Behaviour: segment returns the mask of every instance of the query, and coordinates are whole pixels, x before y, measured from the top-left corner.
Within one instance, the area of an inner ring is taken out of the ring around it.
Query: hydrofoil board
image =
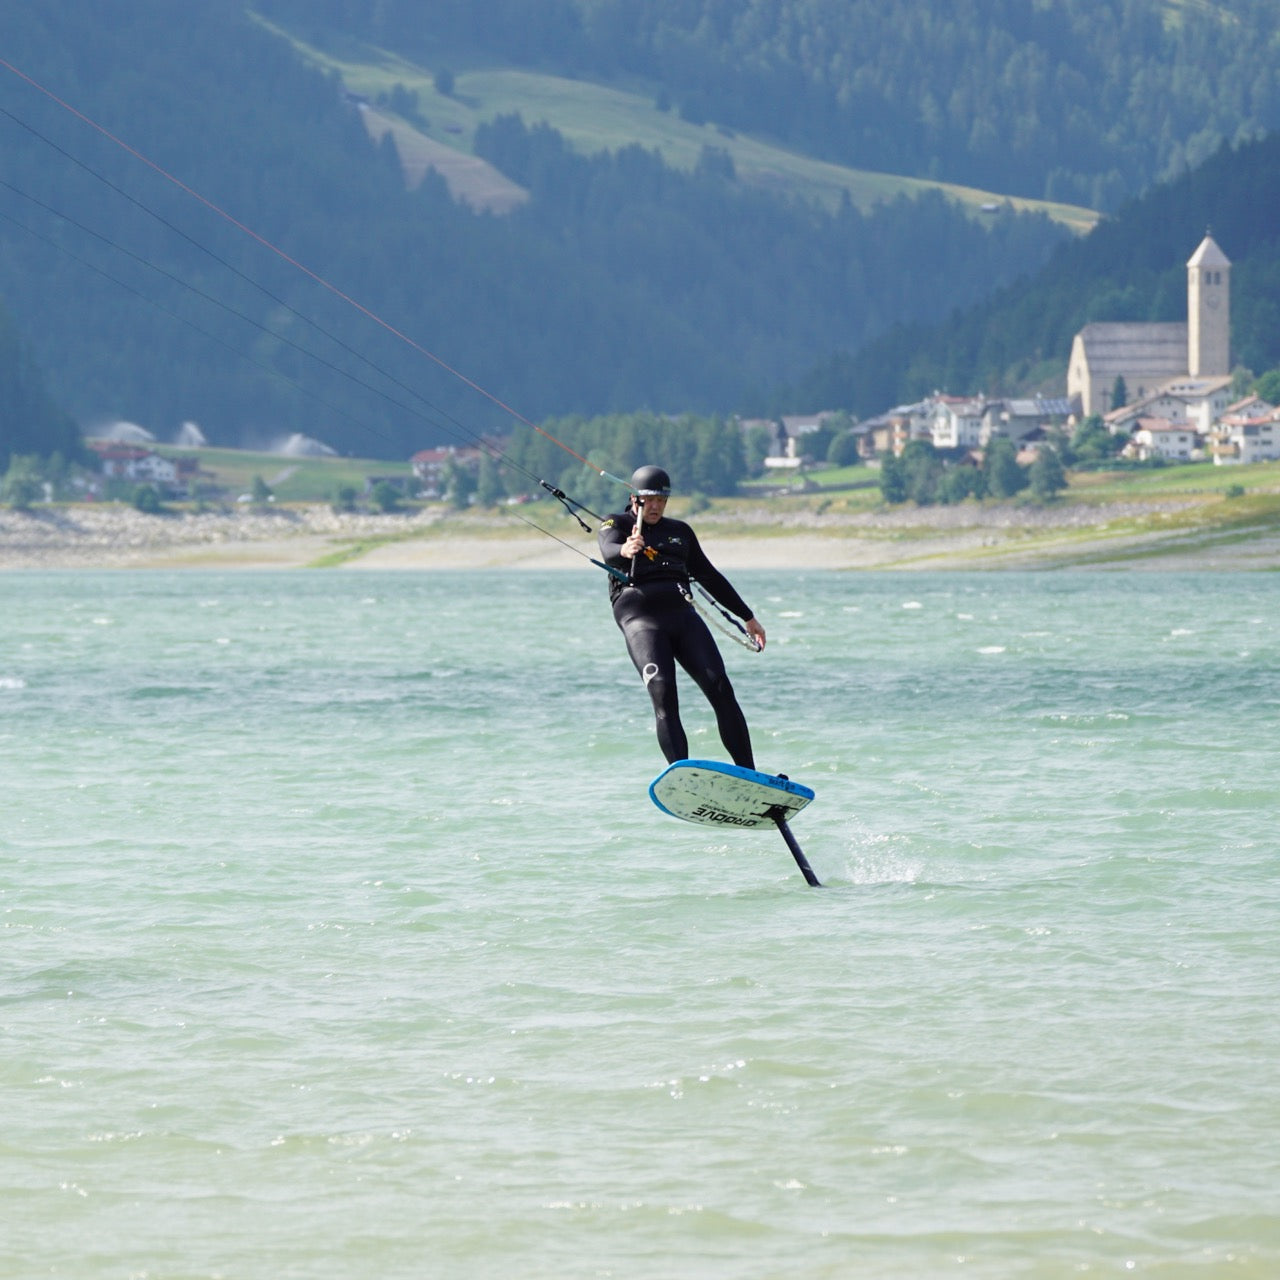
[[[815,797],[814,790],[780,775],[772,775],[733,764],[709,760],[687,759],[671,763],[651,784],[649,790],[654,803],[664,812],[687,821],[725,828],[750,829],[774,828],[805,808]]]

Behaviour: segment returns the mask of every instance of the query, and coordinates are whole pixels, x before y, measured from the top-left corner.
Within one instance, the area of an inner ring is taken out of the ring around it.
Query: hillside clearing
[[[835,208],[845,196],[862,211],[902,195],[912,197],[936,189],[980,219],[1005,206],[1019,212],[1041,212],[1079,234],[1091,230],[1100,215],[1083,207],[1014,197],[954,184],[848,168],[818,160],[715,125],[695,125],[656,107],[652,97],[637,91],[514,68],[458,69],[450,96],[436,90],[434,73],[397,55],[369,46],[341,55],[319,49],[260,17],[262,24],[290,42],[307,62],[340,76],[347,91],[376,101],[398,87],[416,96],[423,124],[400,119],[393,132],[410,185],[420,182],[423,167],[439,168],[455,197],[477,206],[502,210],[486,203],[495,171],[451,169],[438,148],[469,156],[477,126],[504,114],[520,114],[527,125],[544,123],[559,131],[574,148],[587,155],[634,145],[655,151],[672,167],[691,171],[706,146],[718,147],[732,158],[740,183]],[[380,137],[393,124],[384,110],[367,126]]]

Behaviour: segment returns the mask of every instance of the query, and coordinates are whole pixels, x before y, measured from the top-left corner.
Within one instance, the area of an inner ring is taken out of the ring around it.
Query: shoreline
[[[725,572],[757,568],[788,570],[1017,570],[1079,567],[1176,571],[1189,569],[1280,570],[1280,528],[1239,529],[1196,518],[1196,499],[1167,499],[1096,506],[1070,501],[1045,507],[967,504],[834,515],[808,511],[781,512],[762,507],[732,514],[710,510],[691,517],[710,556]],[[553,537],[500,514],[448,513],[435,509],[403,514],[344,513],[319,504],[267,509],[144,514],[122,504],[42,507],[23,513],[0,510],[0,571],[55,569],[286,569],[323,567],[360,570],[582,568],[596,552],[594,540],[552,512],[540,512],[538,521]]]

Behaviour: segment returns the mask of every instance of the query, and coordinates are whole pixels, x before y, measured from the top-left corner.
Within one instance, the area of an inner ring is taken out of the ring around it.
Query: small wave
[[[175,698],[202,695],[210,691],[208,686],[156,685],[154,686],[142,686],[132,691],[128,696],[135,700],[144,700],[168,698]]]
[[[0,677],[0,690],[5,689],[22,689],[26,687],[26,681],[19,677]]]

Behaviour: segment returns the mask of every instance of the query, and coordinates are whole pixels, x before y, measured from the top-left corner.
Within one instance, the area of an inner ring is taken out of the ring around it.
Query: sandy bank
[[[364,570],[395,569],[582,568],[595,553],[594,540],[554,510],[537,510],[533,518],[556,537],[546,537],[508,514],[452,516],[435,510],[403,515],[344,514],[322,506],[145,515],[127,506],[42,507],[28,513],[0,511],[0,569],[127,568],[294,568],[325,564]],[[1193,500],[1096,506],[1068,502],[1044,508],[992,504],[834,515],[798,511],[782,516],[765,504],[744,514],[702,513],[695,521],[705,547],[723,569],[998,569],[1097,565],[1151,568],[1280,568],[1280,532],[1261,531],[1246,537],[1187,522]]]

